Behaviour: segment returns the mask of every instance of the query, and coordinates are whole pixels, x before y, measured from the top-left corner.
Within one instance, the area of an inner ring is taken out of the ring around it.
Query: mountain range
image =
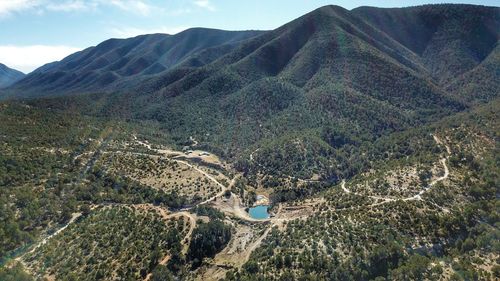
[[[180,66],[191,67],[198,67],[208,63],[234,48],[238,42],[258,35],[262,33],[258,31],[228,31],[200,28],[192,28],[175,35],[159,34],[143,35],[127,39],[109,39],[94,47],[90,47],[67,57],[60,61],[47,64],[30,73],[27,77],[12,87],[15,90],[36,95],[43,93],[57,94],[66,93],[79,93],[93,91],[113,90],[130,87],[139,83],[148,77],[161,74],[166,71]],[[215,51],[211,50],[216,46],[220,47]]]
[[[245,79],[256,80],[266,77],[282,76],[285,80],[299,87],[310,87],[318,76],[329,67],[334,80],[342,76],[356,84],[358,77],[346,77],[349,66],[353,69],[354,58],[365,62],[371,56],[391,67],[399,67],[447,92],[453,92],[469,100],[482,99],[488,99],[477,92],[478,84],[463,89],[459,85],[468,84],[488,72],[492,80],[498,78],[498,71],[491,72],[491,66],[498,62],[499,8],[467,5],[428,5],[417,7],[389,9],[362,7],[350,11],[336,6],[326,6],[312,12],[275,30],[267,32],[259,31],[227,31],[197,28],[187,30],[175,35],[157,34],[145,35],[127,39],[112,39],[69,56],[61,61],[48,64],[39,68],[11,87],[13,92],[19,91],[26,96],[41,96],[102,91],[112,92],[132,88],[144,88],[144,84],[153,86],[153,91],[180,83],[181,78],[189,81],[189,76],[212,72],[222,66],[240,76],[253,72]],[[488,86],[493,90],[499,90],[493,85]],[[362,85],[368,81],[358,81]]]
[[[357,145],[389,133],[420,125],[466,109],[476,103],[495,99],[500,91],[499,51],[500,25],[500,8],[466,5],[427,5],[417,7],[390,9],[362,7],[350,11],[338,6],[322,7],[274,30],[234,32],[202,29],[191,29],[172,36],[156,34],[121,40],[112,39],[36,70],[6,90],[5,96],[24,97],[63,97],[39,101],[55,107],[61,106],[100,116],[157,121],[169,136],[171,142],[181,145],[193,136],[208,149],[235,160],[259,147],[264,154],[267,172],[281,171],[287,174],[298,173],[306,177],[318,174],[326,178],[334,179],[355,173],[339,149],[347,149],[346,144]],[[329,134],[342,135],[344,142],[334,143]],[[240,163],[246,169],[260,171],[262,167],[251,167],[252,163]],[[287,148],[287,143],[294,142],[304,143],[297,147]],[[283,163],[296,162],[296,167],[283,167]]]

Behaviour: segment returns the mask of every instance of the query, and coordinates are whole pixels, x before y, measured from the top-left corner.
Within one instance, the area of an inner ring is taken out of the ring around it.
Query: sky
[[[231,30],[271,30],[321,6],[332,4],[351,9],[361,6],[398,7],[447,2],[451,1],[414,0],[254,0],[0,0],[0,63],[27,73],[46,63],[59,60],[72,53],[97,44],[110,38],[125,38],[147,33],[161,33],[174,34],[191,27],[204,27]],[[450,0],[454,3],[460,3],[499,6],[500,0]]]

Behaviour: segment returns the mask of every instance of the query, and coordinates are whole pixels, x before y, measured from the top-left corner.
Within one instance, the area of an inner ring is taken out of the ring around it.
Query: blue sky
[[[319,7],[330,4],[338,5],[350,9],[360,6],[399,7],[443,2],[444,1],[394,0],[379,1],[345,0],[329,1],[321,0],[148,0],[0,0],[0,62],[25,72],[29,72],[45,63],[60,59],[71,53],[96,44],[110,38],[124,38],[147,33],[166,33],[173,34],[191,27],[206,27],[230,30],[260,29],[265,30],[273,29]],[[462,1],[458,0],[453,2],[496,6],[500,5],[500,0],[478,0]]]

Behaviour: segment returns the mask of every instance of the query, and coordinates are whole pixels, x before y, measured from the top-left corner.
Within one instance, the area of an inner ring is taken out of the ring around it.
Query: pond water
[[[255,207],[249,208],[249,216],[255,219],[266,219],[270,217],[268,211],[268,207],[270,206],[264,205],[260,205]]]

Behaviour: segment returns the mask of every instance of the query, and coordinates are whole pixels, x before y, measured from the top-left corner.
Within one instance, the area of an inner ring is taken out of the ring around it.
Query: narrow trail
[[[198,203],[198,205],[202,205],[212,201],[216,198],[222,196],[227,189],[228,191],[228,187],[225,186],[212,176],[208,174],[208,173],[189,163],[185,161],[181,160],[173,159],[175,161],[179,163],[181,163],[189,167],[194,169],[216,184],[220,187],[221,187],[221,191],[215,195],[202,202]]]
[[[272,229],[272,227],[275,225],[271,224],[257,240],[253,242],[249,248],[245,251],[244,259],[240,266],[240,267],[244,264],[249,260],[252,253],[260,246],[262,242],[267,236]]]
[[[350,190],[345,187],[346,181],[343,179],[341,183],[341,187],[344,192],[348,194],[351,193]]]
[[[176,162],[187,166],[195,170],[200,173],[208,179],[213,182],[221,188],[221,191],[215,195],[197,204],[197,205],[201,205],[206,204],[214,200],[218,197],[222,196],[234,183],[234,177],[229,186],[226,186],[220,182],[215,178],[211,175],[194,165],[193,165],[186,161],[173,158],[169,158]],[[169,150],[154,149],[151,145],[145,142],[138,140],[136,136],[134,136],[135,141],[140,144],[157,153],[164,155],[180,154],[180,152]],[[187,210],[187,208],[182,210]]]
[[[184,237],[181,241],[183,241],[183,248],[181,254],[186,255],[189,248],[190,239],[193,232],[196,226],[196,219],[191,213],[183,211],[167,214],[166,210],[160,207],[158,209],[162,217],[167,221],[174,218],[187,217],[189,221],[190,226],[188,231]],[[171,258],[171,254],[169,253],[159,261],[158,265],[166,265]],[[152,271],[145,276],[144,281],[149,281],[152,277]]]
[[[108,136],[101,141],[98,141],[98,146],[93,153],[89,152],[78,155],[73,159],[77,159],[84,154],[91,154],[91,156],[87,162],[84,166],[78,177],[78,182],[84,182],[85,176],[88,172],[95,164],[99,158],[102,152],[102,149],[108,144],[112,137]],[[82,214],[80,213],[74,213],[71,219],[66,224],[50,235],[44,238],[40,241],[30,250],[18,256],[14,260],[21,263],[25,268],[27,268],[23,260],[25,256],[33,253],[39,248],[48,242],[52,238],[59,234],[78,219]]]
[[[249,248],[245,250],[245,253],[244,258],[240,265],[240,269],[243,264],[244,264],[249,260],[251,255],[262,243],[272,229],[273,227],[278,226],[283,224],[281,223],[288,221],[288,219],[280,218],[282,219],[277,219],[271,220],[270,219],[271,223],[269,226],[264,232],[257,240],[253,242]],[[280,204],[277,211],[276,216],[280,216],[282,209],[282,205]]]
[[[166,209],[150,204],[125,204],[113,203],[94,205],[92,209],[100,207],[125,206],[157,210],[164,220],[168,220],[181,217],[188,217],[190,228],[182,240],[183,242],[182,254],[187,254],[189,247],[191,236],[197,224],[195,216],[188,211],[196,206],[206,204],[212,202],[217,198],[223,196],[226,191],[231,189],[242,174],[236,174],[227,186],[205,171],[186,161],[170,157],[172,160],[189,167],[195,170],[220,187],[222,190],[215,195],[189,208],[185,208],[169,214]],[[44,238],[40,241],[29,251],[15,258],[14,260],[21,263],[26,269],[27,267],[23,260],[25,256],[34,252],[77,220],[82,214],[78,213],[73,215],[69,222],[50,235]],[[101,151],[108,144],[109,137],[100,143],[100,145],[92,155],[81,173],[82,177],[91,169],[101,154],[108,153],[130,153],[136,155],[141,155],[148,156],[152,154],[136,152],[112,151]],[[170,156],[182,153],[168,150],[155,149],[148,143],[139,140],[134,136],[135,141],[141,145],[161,155],[165,155]],[[241,219],[253,222],[266,222],[271,220],[257,220],[252,218],[243,210],[239,204],[239,198],[235,195],[238,202],[237,207],[237,211],[233,211],[236,216]],[[251,245],[245,257],[249,257],[251,253],[256,249],[265,238],[274,224],[272,224],[263,234],[260,238]],[[167,263],[171,257],[169,253],[158,262],[163,265]],[[149,272],[144,280],[150,280],[153,274]],[[275,222],[280,223],[284,220],[280,219]]]
[[[179,217],[188,217],[190,226],[188,231],[183,239],[184,243],[183,247],[182,254],[186,255],[189,248],[189,243],[193,232],[196,227],[197,223],[196,224],[196,219],[191,213],[187,212],[176,212],[166,216],[165,218],[168,219]],[[162,260],[159,264],[166,264],[167,261]]]
[[[98,142],[98,146],[93,153],[91,152],[90,151],[91,156],[85,165],[84,168],[80,174],[79,178],[79,182],[82,182],[85,178],[85,176],[91,168],[93,168],[95,164],[100,157],[103,152],[103,150],[108,144],[111,139],[111,137],[109,136],[99,141]]]
[[[52,238],[56,236],[64,230],[78,219],[82,214],[80,213],[74,213],[72,217],[66,224],[50,235],[49,235],[41,240],[30,250],[15,258],[14,260],[19,262],[22,263],[25,268],[27,268],[24,263],[24,258],[25,256],[33,253],[39,248],[44,245]]]

